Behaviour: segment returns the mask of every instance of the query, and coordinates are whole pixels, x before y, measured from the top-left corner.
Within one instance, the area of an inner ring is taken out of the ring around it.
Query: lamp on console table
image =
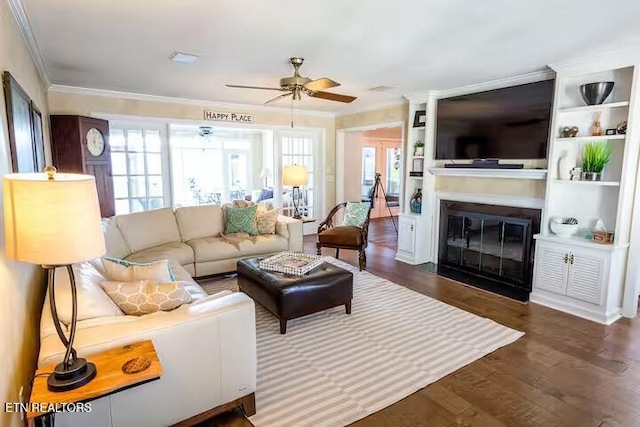
[[[63,360],[48,377],[48,389],[57,392],[75,389],[91,381],[97,374],[95,365],[77,356],[73,346],[77,320],[77,293],[72,264],[103,256],[106,250],[101,224],[100,211],[94,176],[75,174],[56,174],[55,168],[48,166],[43,173],[8,174],[3,179],[6,246],[7,256],[13,260],[42,265],[46,271],[50,306],[56,330],[66,350]],[[69,275],[72,297],[72,315],[68,339],[64,334],[57,313],[55,299],[55,271],[56,267],[65,267]]]
[[[283,185],[292,186],[292,200],[294,207],[294,214],[293,218],[300,219],[301,217],[299,210],[300,188],[301,185],[307,185],[308,181],[307,168],[304,166],[292,165],[294,166],[285,166],[283,174]]]
[[[264,179],[264,184],[263,188],[268,188],[268,182],[272,177],[272,175],[270,170],[268,167],[264,167],[261,171],[259,175],[259,177]]]

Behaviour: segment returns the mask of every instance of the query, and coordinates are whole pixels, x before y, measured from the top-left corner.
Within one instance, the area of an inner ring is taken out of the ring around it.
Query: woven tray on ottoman
[[[345,304],[346,313],[350,315],[353,292],[353,273],[328,263],[323,263],[309,273],[303,276],[296,276],[263,270],[259,266],[260,258],[238,260],[237,267],[239,289],[263,306],[280,320],[280,334],[286,333],[287,321],[296,318]]]

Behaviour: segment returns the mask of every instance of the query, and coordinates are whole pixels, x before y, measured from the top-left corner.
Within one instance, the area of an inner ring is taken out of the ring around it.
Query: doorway
[[[390,125],[385,125],[360,130],[356,129],[338,132],[337,169],[338,179],[337,202],[349,201],[372,200],[371,218],[383,218],[398,215],[402,192],[403,160],[402,156],[403,128],[402,122]],[[379,185],[376,189],[376,177],[379,173]]]

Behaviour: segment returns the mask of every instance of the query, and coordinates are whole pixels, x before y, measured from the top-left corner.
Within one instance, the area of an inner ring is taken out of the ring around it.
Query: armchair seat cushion
[[[318,235],[318,239],[321,244],[325,246],[329,245],[344,246],[360,246],[362,243],[362,232],[361,228],[354,226],[337,226],[323,231]]]

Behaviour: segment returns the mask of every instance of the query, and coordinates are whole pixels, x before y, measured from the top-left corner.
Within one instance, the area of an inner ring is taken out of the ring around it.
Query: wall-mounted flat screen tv
[[[554,88],[554,80],[547,80],[527,84],[438,100],[436,131],[436,159],[543,159],[547,157],[547,148]]]

